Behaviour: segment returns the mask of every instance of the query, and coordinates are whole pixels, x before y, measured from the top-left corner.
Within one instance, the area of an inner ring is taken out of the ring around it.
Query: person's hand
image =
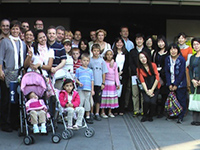
[[[83,85],[80,81],[79,86],[82,87],[83,87]]]
[[[117,88],[117,90],[121,87],[118,85]]]
[[[2,70],[0,70],[0,80],[4,81],[5,77],[4,71]]]
[[[28,46],[27,44],[28,50],[28,57],[32,58],[33,54],[31,50],[31,46]]]
[[[40,65],[39,63],[37,64],[33,65],[35,64],[30,64],[30,68],[34,70],[37,70]]]
[[[172,87],[173,91],[176,91],[177,90],[177,86],[175,85]]]
[[[92,96],[96,94],[95,93],[93,89],[91,92]]]
[[[199,84],[200,86],[199,81],[196,80],[194,79],[193,78],[192,82],[195,89]]]
[[[51,70],[52,73],[55,73],[57,71],[55,67],[52,67]]]
[[[173,91],[173,86],[171,84],[169,87],[170,92],[171,91]]]
[[[151,90],[147,90],[146,93],[149,97],[153,97],[154,95],[153,90],[149,89]]]
[[[103,83],[101,86],[101,90],[103,90],[105,86]]]

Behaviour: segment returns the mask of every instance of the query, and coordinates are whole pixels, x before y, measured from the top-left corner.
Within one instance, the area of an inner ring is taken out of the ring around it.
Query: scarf
[[[179,45],[180,49],[185,49],[189,47],[188,45],[184,44],[183,45]]]
[[[176,63],[177,62],[173,60],[171,56],[168,58],[170,58],[170,62],[171,66],[170,67],[171,79],[171,83],[174,83],[175,79],[175,75],[174,68]]]
[[[11,34],[9,37],[9,39],[10,39],[12,44],[14,48],[14,54],[15,68],[13,69],[17,70],[15,69],[19,69],[19,64],[18,66],[19,58],[20,55],[20,64],[22,67],[23,65],[23,45],[21,40],[18,36],[17,38],[12,36]],[[21,54],[19,55],[18,54],[16,43],[15,41],[19,41],[20,43],[20,49],[19,52]]]

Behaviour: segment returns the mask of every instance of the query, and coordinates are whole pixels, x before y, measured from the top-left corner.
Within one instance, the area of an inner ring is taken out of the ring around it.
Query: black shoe
[[[200,122],[196,122],[195,126],[196,124],[196,126],[200,126]]]
[[[192,120],[191,125],[196,125],[197,122],[193,121]]]
[[[141,120],[141,122],[143,122],[147,121],[147,119],[144,115]]]
[[[162,118],[164,116],[162,114],[158,114],[157,117],[158,118]]]
[[[94,119],[98,121],[101,121],[101,117],[99,115],[95,115],[95,118]]]
[[[7,126],[3,127],[2,126],[1,130],[7,132],[12,132],[12,128],[11,128]]]
[[[182,119],[178,119],[177,123],[182,124]]]
[[[89,124],[93,124],[93,120],[90,119],[92,118],[86,118],[86,122]]]
[[[93,122],[94,118],[94,114],[90,114],[90,118]]]
[[[152,116],[151,118],[150,116],[148,119],[149,122],[152,122],[153,120]]]

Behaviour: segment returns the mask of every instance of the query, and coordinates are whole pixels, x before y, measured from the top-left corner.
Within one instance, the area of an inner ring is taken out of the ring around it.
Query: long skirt
[[[105,82],[105,86],[102,93],[102,99],[101,103],[100,108],[110,108],[112,109],[117,108],[119,107],[118,102],[118,97],[115,83],[114,81],[106,80]]]

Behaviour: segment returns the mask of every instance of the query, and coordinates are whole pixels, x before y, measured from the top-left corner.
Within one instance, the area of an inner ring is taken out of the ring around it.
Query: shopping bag
[[[177,116],[181,113],[183,109],[179,102],[178,101],[174,92],[170,92],[165,103],[165,110],[168,114],[170,116]]]
[[[117,91],[118,97],[121,97],[122,89],[123,85],[121,83],[120,86],[118,90]]]
[[[195,88],[194,94],[190,94],[189,97],[189,105],[188,109],[191,111],[195,111],[200,112],[200,94],[196,94],[197,88]]]

